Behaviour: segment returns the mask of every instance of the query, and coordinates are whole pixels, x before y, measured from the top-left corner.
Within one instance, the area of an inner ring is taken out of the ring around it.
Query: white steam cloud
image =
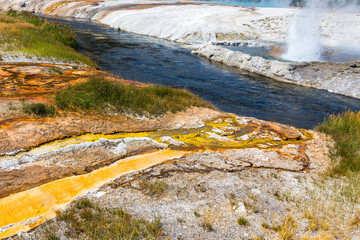
[[[285,59],[295,61],[321,61],[322,51],[321,26],[321,20],[325,12],[329,10],[329,9],[347,11],[360,11],[360,0],[309,0],[307,1],[297,1],[297,3],[301,2],[304,6],[304,10],[293,17],[289,29],[287,40],[287,50],[282,57]],[[356,51],[360,51],[360,45],[354,36],[351,32],[351,26],[339,27],[335,31],[335,35],[341,35],[343,39],[342,44],[344,45],[343,48],[354,52]],[[294,3],[294,0],[289,3]],[[336,15],[336,12],[331,13]]]

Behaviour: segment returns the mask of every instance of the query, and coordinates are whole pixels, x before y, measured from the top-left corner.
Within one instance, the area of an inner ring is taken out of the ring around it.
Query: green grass
[[[9,11],[6,15],[2,13],[0,16],[1,29],[0,27],[0,47],[2,51],[29,56],[33,56],[45,58],[49,58],[64,61],[68,61],[76,63],[83,63],[96,68],[96,64],[86,57],[77,52],[78,45],[75,33],[68,27],[35,16],[29,13],[17,13],[14,11]]]
[[[128,113],[142,115],[159,116],[169,112],[173,113],[185,110],[190,107],[203,107],[214,108],[211,104],[203,100],[186,90],[173,88],[162,86],[156,86],[152,85],[141,88],[129,85],[123,85],[116,82],[105,80],[101,78],[93,78],[87,82],[64,90],[57,93],[55,97],[57,107],[63,110],[84,111],[95,111],[102,114],[115,113]]]
[[[213,231],[214,229],[211,222],[208,220],[203,220],[200,226],[205,230],[208,231]]]
[[[265,229],[269,229],[270,227],[270,225],[265,222],[264,222],[260,225]]]
[[[152,221],[136,218],[132,216],[124,210],[115,208],[116,209],[110,209],[101,207],[85,198],[79,200],[73,204],[65,211],[57,216],[56,220],[59,221],[65,222],[68,230],[65,234],[69,237],[74,239],[88,239],[93,240],[104,239],[159,239],[163,231],[159,219]]]
[[[243,217],[240,217],[237,221],[237,223],[241,226],[245,226],[249,224],[247,219]]]
[[[169,187],[169,185],[163,181],[159,181],[151,182],[148,180],[141,180],[139,184],[139,188],[144,191],[145,191],[146,194],[150,196],[159,195],[163,194]]]
[[[57,114],[57,113],[54,106],[41,103],[23,103],[22,106],[22,111],[26,114],[33,115],[37,117],[51,117]]]
[[[345,175],[353,173],[360,173],[360,112],[355,113],[348,111],[344,113],[337,115],[332,115],[321,125],[315,129],[319,131],[327,134],[331,136],[335,141],[335,145],[331,155],[335,162],[334,166],[332,168],[331,174],[340,175]]]
[[[57,41],[62,43],[67,46],[77,49],[79,47],[77,41],[75,32],[73,32],[69,26],[61,25],[55,22],[51,22],[45,19],[40,18],[30,13],[24,12],[19,13],[15,11],[8,11],[6,14],[11,17],[31,24],[37,27],[40,27],[42,31],[47,32],[48,36],[52,36]]]

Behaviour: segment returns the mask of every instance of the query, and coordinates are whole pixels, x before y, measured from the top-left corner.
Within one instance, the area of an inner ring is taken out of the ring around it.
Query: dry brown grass
[[[282,240],[291,240],[296,239],[295,236],[297,229],[298,228],[297,223],[293,217],[288,215],[285,219],[282,225],[280,226],[279,227],[279,232],[278,230],[279,236],[279,238]]]
[[[0,13],[0,34],[8,34],[9,29],[10,30],[15,32],[18,29],[30,28],[34,28],[34,25],[30,24],[31,23],[24,22],[14,17],[8,15],[4,13]]]
[[[4,31],[8,32],[10,30],[14,31],[14,32],[19,29],[32,28],[34,28],[34,26],[28,23],[6,23],[0,22],[0,34],[4,33]]]

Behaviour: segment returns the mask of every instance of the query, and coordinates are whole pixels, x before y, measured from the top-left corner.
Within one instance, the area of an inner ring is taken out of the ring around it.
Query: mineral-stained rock
[[[136,138],[130,139],[109,140],[103,139],[93,143],[84,143],[75,145],[71,145],[57,150],[36,155],[25,155],[19,158],[14,158],[11,160],[0,162],[0,198],[16,192],[40,185],[47,182],[63,178],[68,176],[84,174],[112,163],[124,157],[133,155],[156,149],[167,147],[167,145],[158,143],[150,138]]]
[[[81,83],[85,82],[95,76],[103,76],[108,79],[115,80],[124,84],[129,84],[143,86],[145,85],[138,82],[126,80],[105,72],[88,67],[77,66],[75,70],[72,66],[68,65],[54,64],[30,63],[7,63],[0,66],[0,97],[15,98],[24,98],[33,95],[48,95],[49,93],[53,93],[61,89]]]
[[[125,116],[91,116],[87,115],[83,116],[76,114],[69,114],[65,117],[59,117],[44,119],[31,119],[26,118],[8,119],[0,121],[0,125],[3,132],[0,144],[0,154],[4,154],[21,149],[27,149],[53,140],[67,138],[65,137],[75,136],[90,132],[95,133],[131,132],[150,131],[155,131],[161,129],[190,128],[200,126],[207,121],[221,114],[216,111],[204,108],[202,109],[195,108],[176,114],[169,113],[159,118],[143,120],[130,118]]]

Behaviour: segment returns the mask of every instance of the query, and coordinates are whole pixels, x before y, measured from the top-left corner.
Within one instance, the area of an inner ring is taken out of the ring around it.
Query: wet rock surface
[[[0,152],[2,155],[21,150],[26,150],[44,143],[58,139],[62,139],[87,133],[102,133],[129,132],[152,131],[163,129],[186,128],[190,128],[198,126],[221,113],[207,109],[192,109],[185,113],[173,114],[168,114],[160,118],[144,120],[131,118],[126,116],[111,116],[113,117],[70,114],[63,117],[44,119],[20,118],[13,118],[4,120],[0,123],[1,129],[1,136]],[[196,111],[200,115],[193,115]]]
[[[143,86],[145,85],[134,81],[125,80],[116,76],[93,68],[87,67],[68,65],[60,64],[28,63],[1,63],[0,68],[0,97],[3,98],[13,99],[29,97],[35,98],[40,95],[42,96],[46,96],[57,91],[86,81],[95,76],[103,76],[108,79],[115,80],[124,84],[129,84]]]
[[[37,187],[50,192],[58,191],[57,182],[61,183],[69,178],[79,176],[75,183],[85,187],[80,193],[86,193],[87,185],[82,183],[81,176],[87,176],[96,187],[96,179],[91,178],[94,172],[108,171],[122,163],[122,159],[127,159],[133,155],[142,161],[142,154],[162,154],[161,149],[169,149],[162,158],[171,160],[157,163],[155,167],[144,170],[131,167],[132,173],[121,177],[114,181],[108,181],[111,187],[116,189],[144,178],[154,178],[161,179],[188,173],[209,176],[215,173],[232,174],[253,170],[264,171],[270,170],[306,174],[306,172],[314,173],[323,171],[329,163],[327,155],[326,139],[317,133],[280,124],[204,109],[192,108],[184,112],[169,114],[153,119],[134,119],[124,116],[113,116],[106,119],[88,116],[77,116],[78,122],[74,126],[74,116],[60,117],[45,119],[31,119],[11,121],[2,126],[4,141],[0,142],[4,153],[0,158],[0,196],[0,208],[6,206],[7,198],[15,199],[23,195],[29,195],[24,206],[38,201],[37,196],[29,192],[36,191]],[[31,212],[32,225],[29,218],[13,226],[23,229],[30,229],[43,222],[46,216],[53,216],[55,210],[49,210],[41,215]],[[68,204],[66,199],[67,193],[63,191],[56,202],[50,201],[47,208],[52,209],[67,205],[56,203],[64,201]],[[16,228],[5,225],[1,227],[4,231],[2,236],[11,236],[10,230],[16,232]],[[66,136],[71,138],[64,138],[64,133],[72,129]],[[69,189],[72,194],[79,190]],[[93,133],[76,136],[85,132]],[[49,142],[41,146],[40,142]],[[114,134],[97,133],[106,132]],[[183,156],[174,158],[170,156]],[[9,223],[12,219],[4,221]],[[23,139],[34,139],[28,141]]]
[[[70,176],[88,173],[96,169],[109,165],[118,160],[123,158],[157,149],[165,148],[168,145],[160,144],[149,138],[109,140],[104,139],[91,143],[84,143],[75,145],[71,145],[57,150],[51,151],[36,155],[26,154],[21,157],[5,161],[0,161],[0,174],[1,190],[0,197],[4,197],[12,193],[14,193],[44,184],[44,183]]]
[[[66,122],[56,125],[33,122],[29,119],[27,123],[22,123],[15,128],[11,125],[5,129],[4,140],[1,145],[2,149],[9,149],[10,146],[14,147],[11,152],[6,152],[0,159],[0,177],[4,187],[0,190],[1,196],[31,187],[44,183],[48,174],[48,182],[68,175],[85,173],[110,164],[115,161],[126,156],[142,153],[163,146],[181,150],[204,151],[208,149],[215,151],[221,150],[228,158],[236,165],[256,168],[263,167],[293,171],[301,171],[308,170],[310,161],[305,152],[306,142],[313,138],[313,134],[307,131],[302,132],[294,128],[275,123],[266,122],[250,118],[235,117],[231,115],[224,114],[220,117],[215,117],[221,113],[208,110],[191,109],[187,112],[165,116],[154,123],[153,120],[132,123],[130,118],[121,118],[124,133],[90,135],[82,140],[80,136],[73,141],[72,138],[61,140],[62,144],[58,145],[49,142],[57,136],[54,131],[60,134],[65,132],[61,129],[69,128]],[[24,151],[29,142],[15,140],[29,138],[20,133],[32,135],[32,143],[37,147],[35,139],[50,143],[28,151]],[[181,121],[194,119],[193,110],[198,112],[196,121],[186,128],[178,123],[179,116],[182,116]],[[109,121],[102,128],[109,130],[111,125],[115,128],[114,132],[119,131],[118,124]],[[39,178],[38,184],[31,174],[35,169]],[[83,130],[80,126],[74,125],[70,127],[78,131]],[[12,137],[16,137],[14,141],[20,145],[11,144]],[[147,126],[147,131],[141,133],[142,127]],[[51,169],[61,167],[49,175]],[[87,131],[100,132],[97,130],[87,129]],[[78,135],[71,132],[67,136]],[[90,120],[85,118],[83,125]],[[152,139],[162,142],[161,145]],[[151,137],[143,140],[143,136]],[[48,122],[54,122],[53,118]],[[18,180],[15,176],[21,176]],[[19,180],[24,184],[18,184]],[[208,123],[209,118],[213,120]],[[133,141],[131,137],[136,137]]]

